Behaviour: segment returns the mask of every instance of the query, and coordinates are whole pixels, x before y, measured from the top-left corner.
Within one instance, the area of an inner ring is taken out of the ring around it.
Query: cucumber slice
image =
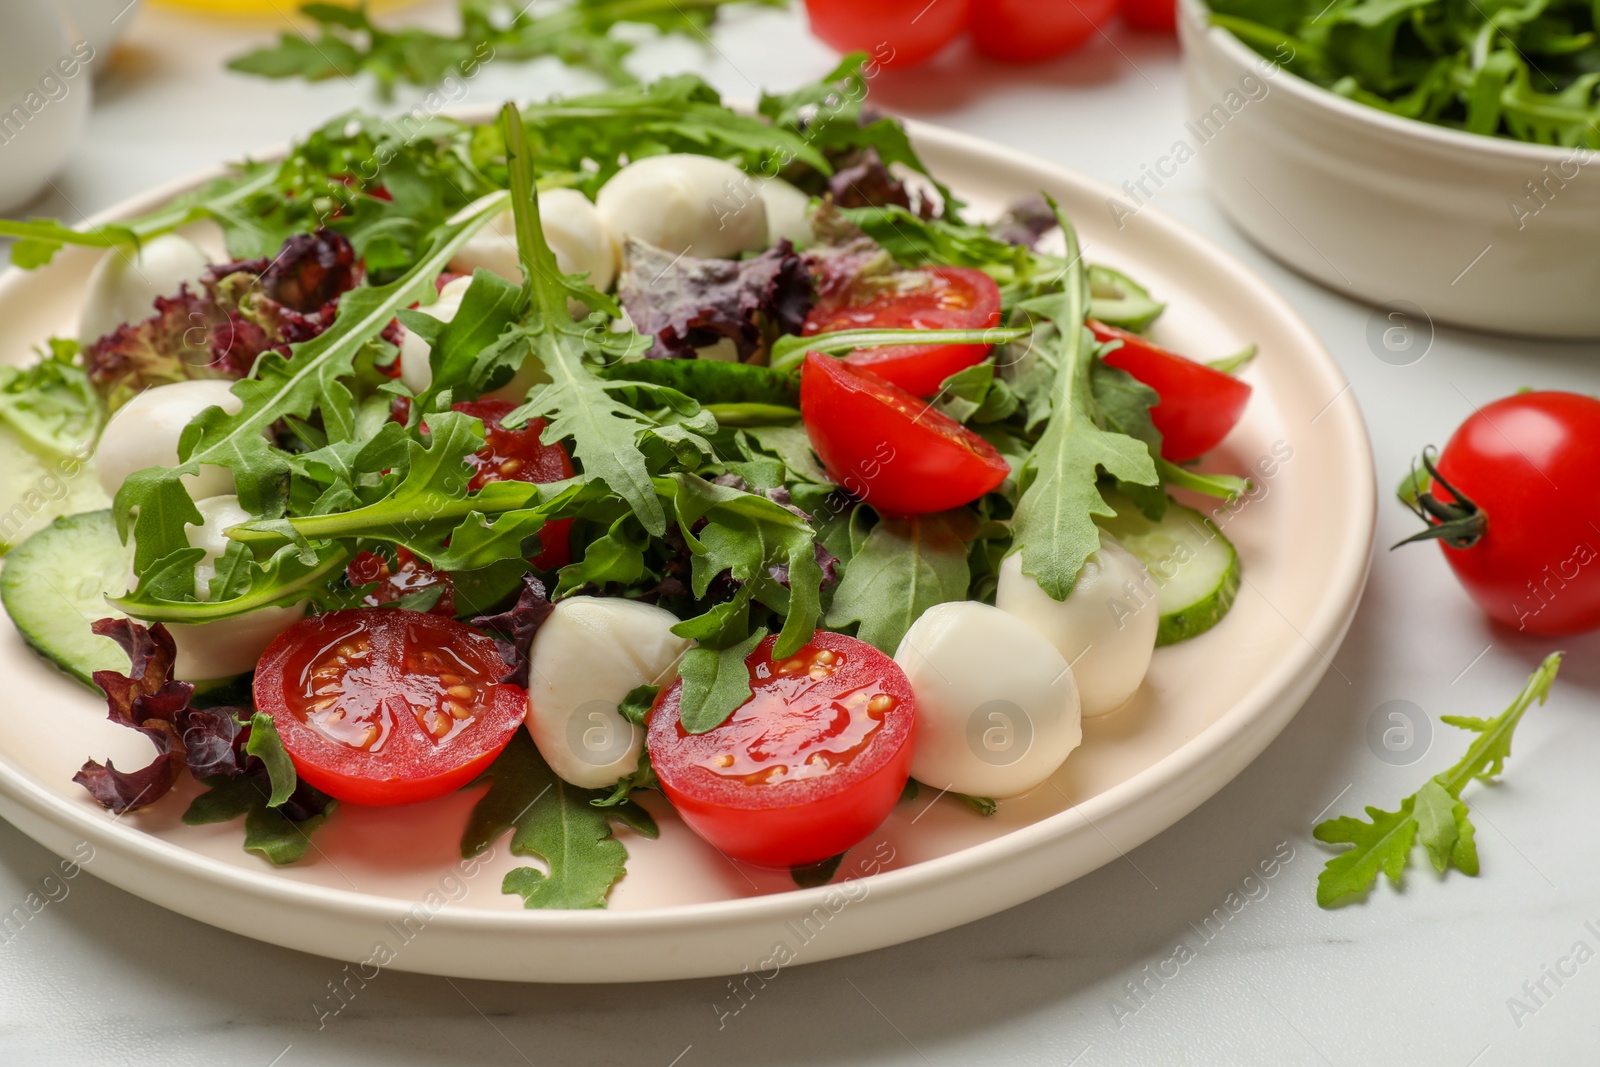
[[[1152,299],[1148,291],[1124,274],[1103,266],[1090,266],[1087,273],[1091,292],[1089,316],[1103,323],[1138,333],[1148,328],[1165,309],[1165,305]]]
[[[91,463],[72,456],[45,456],[29,448],[8,428],[0,425],[0,556],[61,516],[107,508],[111,504],[98,483]]]
[[[1156,643],[1158,647],[1186,640],[1211,629],[1229,612],[1241,584],[1241,567],[1235,548],[1208,517],[1194,509],[1170,501],[1164,518],[1153,523],[1127,500],[1115,501],[1118,513],[1113,519],[1096,518],[1102,528],[1142,561],[1156,583],[1161,614]]]
[[[0,577],[0,601],[27,642],[79,681],[92,686],[92,672],[103,669],[127,671],[128,658],[112,640],[94,635],[90,625],[97,619],[122,616],[104,601],[106,593],[125,590],[131,573],[133,548],[121,544],[109,509],[59,518],[14,549],[6,558]]]

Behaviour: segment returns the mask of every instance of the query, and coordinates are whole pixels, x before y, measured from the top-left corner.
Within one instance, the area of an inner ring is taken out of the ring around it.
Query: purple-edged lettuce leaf
[[[673,255],[659,248],[630,238],[625,244],[617,295],[638,330],[655,338],[647,358],[695,358],[696,350],[731,339],[741,361],[761,351],[770,333],[798,333],[812,304],[811,276],[787,239],[760,255],[744,260],[704,259]]]
[[[1007,243],[1033,249],[1045,234],[1059,226],[1059,221],[1054,210],[1044,196],[1036,194],[1013,202],[1001,217],[989,227],[994,236]]]
[[[261,852],[275,863],[290,862],[304,853],[307,834],[332,806],[332,800],[297,777],[268,716],[233,707],[193,707],[194,686],[174,679],[175,643],[161,623],[148,628],[126,619],[102,619],[92,625],[95,633],[117,641],[131,660],[127,674],[109,670],[95,672],[94,681],[106,695],[110,720],[147,735],[157,752],[154,760],[142,769],[128,773],[90,759],[74,777],[102,806],[117,814],[146,807],[165,796],[185,769],[212,788],[194,801],[184,818],[189,823],[221,821],[248,814],[246,847]]]
[[[509,670],[502,682],[528,688],[529,654],[534,635],[554,610],[542,580],[530,573],[523,577],[523,588],[515,605],[500,614],[479,616],[469,620],[470,624],[489,632]]]
[[[248,375],[258,357],[268,350],[289,356],[291,345],[311,340],[332,325],[341,294],[362,283],[364,270],[349,241],[340,234],[326,230],[289,237],[277,256],[212,265],[201,279],[198,290],[185,284],[177,295],[157,297],[151,318],[124,325],[90,344],[83,355],[90,382],[113,410],[147,387],[197,378],[237,379]]]
[[[874,147],[868,146],[841,162],[828,182],[828,190],[838,207],[852,208],[899,206],[925,219],[936,218],[940,209],[933,200],[914,191],[891,171]]]

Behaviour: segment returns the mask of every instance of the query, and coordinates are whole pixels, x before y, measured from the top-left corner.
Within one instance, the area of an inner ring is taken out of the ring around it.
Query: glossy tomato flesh
[[[574,468],[564,447],[560,443],[544,444],[540,439],[547,425],[543,419],[533,419],[519,429],[508,429],[501,424],[516,406],[501,400],[479,400],[455,404],[453,410],[478,418],[484,423],[487,445],[467,460],[473,472],[468,488],[474,492],[495,481],[519,481],[544,484],[563,480],[574,476]],[[535,567],[544,570],[556,569],[571,563],[570,536],[571,519],[547,522],[538,532],[543,551],[531,561]]]
[[[901,273],[906,283],[893,290],[866,293],[847,287],[837,298],[818,303],[808,315],[801,333],[806,336],[842,330],[876,328],[919,329],[985,329],[1000,325],[1002,299],[996,282],[981,270],[952,267],[935,267]],[[948,376],[983,361],[992,347],[985,344],[958,345],[899,345],[862,349],[847,355],[845,362],[856,369],[870,372],[918,396],[934,396]]]
[[[363,597],[363,603],[371,608],[395,603],[405,597],[425,592],[442,585],[438,598],[428,610],[433,614],[454,617],[456,612],[453,584],[448,572],[437,570],[404,547],[397,547],[395,560],[392,564],[382,555],[367,551],[356,553],[347,568],[347,579],[352,586],[376,585],[374,589]]]
[[[259,662],[253,685],[257,709],[269,713],[300,778],[333,797],[362,806],[391,806],[433,799],[475,779],[505,747],[525,716],[528,698],[519,686],[498,683],[507,668],[492,640],[458,622],[435,615],[397,609],[336,611],[308,617],[275,638]]]
[[[1438,473],[1481,509],[1486,521],[1482,538],[1466,549],[1440,545],[1456,576],[1484,612],[1507,625],[1533,634],[1564,635],[1600,629],[1600,400],[1567,392],[1531,392],[1498,400],[1479,409],[1454,433],[1437,460]],[[1454,499],[1445,488],[1435,482],[1431,493],[1443,501]]]
[[[1104,355],[1104,363],[1123,370],[1159,393],[1160,401],[1150,411],[1153,423],[1162,435],[1162,457],[1176,464],[1198,458],[1220,443],[1240,419],[1252,392],[1251,386],[1229,375],[1169,351],[1133,333],[1091,320],[1088,325],[1100,342],[1121,341],[1121,347]]]
[[[988,442],[919,398],[873,375],[859,373],[835,359],[815,352],[807,354],[801,377],[801,416],[812,446],[830,476],[844,488],[886,514],[903,515],[938,512],[970,502],[1000,486],[1010,471],[1008,464]]]
[[[859,50],[868,53],[870,62],[886,68],[902,68],[916,65],[935,55],[961,34],[967,20],[968,0],[865,0],[805,0],[812,33],[841,54]]]
[[[975,48],[988,57],[1010,63],[1035,63],[1055,58],[1076,49],[1098,33],[1100,28],[1116,11],[1119,0],[972,0],[969,18],[969,29]]]
[[[679,814],[698,835],[729,856],[770,867],[806,864],[836,856],[862,841],[880,825],[901,795],[909,776],[916,711],[911,685],[894,661],[870,645],[845,635],[820,630],[806,647],[788,659],[773,661],[774,637],[767,637],[746,660],[753,695],[725,723],[703,734],[687,734],[680,722],[681,679],[660,694],[648,718],[648,748],[659,781]]]

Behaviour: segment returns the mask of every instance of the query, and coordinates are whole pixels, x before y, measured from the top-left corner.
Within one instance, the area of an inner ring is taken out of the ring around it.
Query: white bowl
[[[1468,133],[1400,117],[1343,98],[1281,69],[1223,30],[1209,25],[1203,0],[1181,0],[1179,21],[1190,113],[1184,140],[1204,165],[1214,198],[1237,225],[1269,254],[1336,290],[1381,306],[1408,301],[1434,320],[1501,332],[1558,337],[1600,337],[1600,151],[1542,146]]]

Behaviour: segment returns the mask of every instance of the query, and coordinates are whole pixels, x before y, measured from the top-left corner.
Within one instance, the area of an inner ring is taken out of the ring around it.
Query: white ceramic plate
[[[305,862],[279,870],[242,851],[240,824],[188,828],[179,821],[192,785],[145,811],[114,820],[69,780],[85,758],[113,758],[127,768],[148,762],[146,740],[104,721],[104,706],[27,649],[7,621],[0,637],[0,815],[61,856],[91,856],[87,870],[131,892],[201,921],[276,944],[351,961],[371,960],[404,970],[489,979],[594,982],[687,978],[821,960],[899,943],[992,914],[1076,879],[1172,825],[1237,775],[1291,719],[1326,670],[1354,612],[1368,570],[1376,491],[1367,436],[1348,385],[1317,338],[1280,298],[1228,256],[1154,211],[1141,212],[1119,233],[1106,221],[1106,187],[999,146],[932,127],[912,127],[927,164],[982,211],[1043,188],[1080,221],[1087,257],[1131,272],[1171,305],[1155,336],[1196,356],[1220,356],[1257,341],[1262,353],[1245,375],[1257,389],[1244,420],[1209,462],[1210,468],[1255,474],[1258,494],[1222,524],[1243,558],[1245,582],[1234,611],[1210,634],[1158,653],[1134,705],[1086,725],[1084,743],[1051,782],[984,819],[946,797],[901,804],[877,833],[847,856],[835,886],[796,891],[788,873],[732,863],[701,842],[657,802],[662,837],[654,842],[624,832],[630,869],[603,912],[529,912],[499,890],[503,872],[522,864],[499,842],[491,859],[463,868],[456,846],[476,789],[406,810],[342,808],[317,835]],[[93,252],[69,248],[46,270],[0,278],[0,353],[15,362],[53,331],[69,335]],[[121,205],[96,222],[145,213],[204,175]]]

